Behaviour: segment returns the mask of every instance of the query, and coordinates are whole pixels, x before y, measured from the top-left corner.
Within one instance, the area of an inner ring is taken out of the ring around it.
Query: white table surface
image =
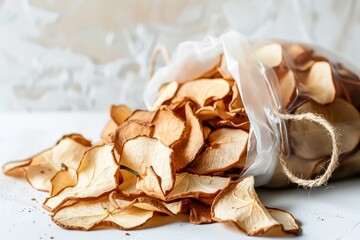
[[[230,224],[222,224],[218,223],[206,225],[194,225],[187,223],[185,218],[174,218],[166,217],[149,222],[148,228],[140,230],[124,231],[110,229],[86,232],[64,230],[53,223],[47,213],[40,207],[47,194],[33,189],[23,180],[19,180],[0,174],[0,239],[4,240],[17,239],[64,239],[68,240],[77,239],[97,240],[120,239],[177,239],[181,240],[190,239],[250,239]],[[265,206],[281,208],[290,211],[301,224],[302,232],[300,236],[291,239],[360,239],[360,176],[340,182],[331,183],[326,187],[312,190],[308,189],[273,190],[259,189],[257,191]],[[98,140],[101,130],[108,118],[106,112],[78,112],[74,113],[55,112],[51,113],[0,113],[0,164],[3,165],[6,161],[21,159],[31,156],[46,148],[51,146],[64,134],[77,132],[92,140]],[[33,197],[37,201],[31,201]],[[161,226],[160,222],[166,224]]]

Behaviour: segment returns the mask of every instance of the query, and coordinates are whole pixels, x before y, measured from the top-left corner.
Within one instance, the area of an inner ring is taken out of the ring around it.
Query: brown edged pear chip
[[[221,177],[203,176],[187,173],[185,172],[183,173],[176,174],[175,184],[173,190],[167,195],[166,200],[169,201],[182,198],[192,198],[209,197],[214,196],[223,189],[230,183],[230,179]]]
[[[119,126],[116,131],[114,141],[114,146],[116,150],[119,155],[122,151],[123,145],[129,140],[139,136],[147,136],[151,137],[154,133],[154,127],[151,123],[143,122],[136,120],[128,120],[119,125]]]
[[[63,208],[59,210],[52,216],[52,220],[58,225],[66,229],[83,230],[89,230],[101,227],[111,227],[125,230],[126,229],[132,229],[137,228],[145,224],[150,219],[154,216],[154,212],[142,209],[132,206],[122,209],[114,209],[107,199],[102,198],[97,200],[87,201],[80,201],[72,205]]]
[[[124,169],[120,169],[120,172],[123,180],[121,184],[118,186],[117,190],[123,195],[129,197],[133,197],[140,196],[143,192],[140,190],[136,188],[137,179],[137,175],[134,174],[129,171]]]
[[[154,110],[161,106],[162,104],[171,99],[175,96],[176,91],[177,91],[179,86],[178,82],[174,81],[167,84],[162,88],[161,88],[155,101],[152,107],[153,111]]]
[[[57,172],[53,178],[51,180],[51,187],[50,196],[53,196],[57,194],[65,188],[67,187],[71,187],[77,184],[77,174],[75,169],[67,168],[65,169],[63,169]]]
[[[185,82],[179,89],[175,97],[179,99],[187,98],[193,101],[202,107],[209,101],[214,101],[218,99],[222,99],[224,97],[229,93],[230,87],[227,81],[223,79],[199,79],[201,80],[196,80]]]
[[[136,188],[140,190],[149,196],[155,197],[159,199],[165,199],[165,194],[162,188],[161,183],[161,178],[155,172],[152,166],[148,166],[150,167],[146,167],[145,172],[138,176],[136,186]]]
[[[168,146],[171,146],[181,138],[184,132],[185,128],[185,122],[171,110],[165,106],[161,106],[157,111],[151,123],[154,125],[154,130],[153,137],[159,140]]]
[[[230,102],[228,107],[230,111],[231,112],[235,112],[239,110],[237,109],[243,109],[244,107],[243,102],[242,104],[242,99],[241,99],[239,91],[236,83],[234,82],[233,86],[232,87],[232,98],[231,102]]]
[[[340,145],[339,146],[341,152],[344,153],[349,152],[355,148],[359,141],[360,131],[360,115],[356,108],[349,103],[337,97],[333,103],[325,105],[321,105],[313,101],[308,101],[295,110],[296,115],[297,114],[309,112],[319,114],[335,127],[336,131],[340,133],[339,140]],[[289,127],[290,143],[297,156],[307,159],[316,159],[325,156],[330,155],[332,150],[331,140],[326,133],[326,130],[318,124],[308,121],[291,121]]]
[[[185,104],[185,118],[186,116],[185,131],[183,137],[173,146],[175,156],[174,163],[175,170],[178,171],[183,168],[194,160],[197,155],[200,151],[204,143],[204,135],[201,123],[196,117],[193,112],[189,104]]]
[[[333,79],[331,67],[329,63],[324,61],[320,61],[313,64],[308,75],[305,79],[299,79],[300,83],[299,87],[300,89],[300,93],[308,96],[314,100],[318,103],[324,105],[330,103],[334,101],[336,95],[336,91]]]
[[[121,153],[120,164],[129,168],[133,170],[138,173],[139,177],[145,178],[147,175],[146,171],[148,167],[152,167],[154,172],[161,180],[161,188],[164,194],[170,191],[173,187],[175,179],[175,173],[173,163],[174,154],[173,150],[161,142],[160,140],[152,138],[140,136],[135,138],[128,141],[123,145],[123,149]]]
[[[77,170],[77,174],[78,176],[76,185],[64,189],[54,196],[47,198],[43,205],[44,208],[52,212],[56,211],[70,200],[77,200],[89,198],[96,198],[115,189],[118,185],[121,179],[119,173],[119,168],[113,156],[113,146],[109,144],[99,145],[93,147],[86,151],[82,158],[79,166]]]
[[[295,77],[293,71],[289,70],[287,73],[283,78],[279,79],[279,85],[282,103],[282,108],[285,109],[290,104],[291,104],[294,99],[296,95],[296,82]]]
[[[208,143],[211,145],[187,168],[187,171],[198,174],[208,174],[210,173],[224,171],[230,168],[235,164],[240,161],[241,157],[245,154],[247,145],[248,133],[240,129],[221,128],[211,133],[208,139]]]
[[[61,170],[63,166],[73,169],[77,169],[81,158],[84,153],[90,146],[90,142],[82,137],[81,135],[75,134],[65,136],[53,147],[29,159],[16,162],[10,162],[4,165],[3,170],[5,174],[10,175],[17,174],[18,176],[19,171],[24,173],[25,177],[34,188],[43,191],[51,191],[51,180],[57,172]]]
[[[132,110],[130,110],[127,106],[123,105],[111,105],[110,110],[110,115],[112,120],[118,125],[124,122],[128,117],[132,115]]]
[[[151,123],[156,113],[156,111],[138,110],[137,110],[133,112],[132,115],[127,118],[127,122],[129,120],[133,120],[145,123]]]
[[[210,206],[197,201],[195,201],[193,200],[190,204],[190,222],[194,224],[206,224],[214,222],[214,220],[212,220],[211,212],[211,208]]]
[[[293,227],[289,227],[293,224],[281,222],[277,221],[282,219],[289,215],[279,217],[277,214],[278,220],[276,220],[263,205],[260,201],[254,189],[254,178],[251,176],[243,179],[230,185],[229,187],[221,191],[216,197],[211,208],[212,216],[214,220],[222,222],[233,222],[243,231],[248,235],[260,235],[265,233],[274,228],[281,228],[284,235],[288,231],[295,233],[299,232],[299,227],[296,223]]]
[[[115,134],[114,134],[118,126],[111,118],[106,124],[103,130],[102,131],[101,136],[102,140],[106,143],[110,143],[114,141]]]
[[[231,128],[235,128],[244,130],[248,132],[249,132],[250,128],[250,121],[246,120],[240,123],[236,123],[231,120],[221,120],[217,122],[217,126],[220,128],[224,127]]]

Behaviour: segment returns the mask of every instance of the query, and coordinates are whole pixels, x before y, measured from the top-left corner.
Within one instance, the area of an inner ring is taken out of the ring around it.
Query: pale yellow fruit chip
[[[112,120],[118,125],[122,123],[129,117],[132,115],[132,110],[127,107],[128,106],[122,105],[111,105],[110,110],[110,115]]]
[[[260,61],[266,66],[270,68],[272,68],[280,65],[282,61],[282,49],[281,45],[276,43],[271,43],[273,44],[270,44],[263,46],[256,51],[256,54]]]
[[[65,188],[67,187],[71,187],[77,184],[77,174],[75,169],[67,168],[68,169],[59,170],[51,180],[51,187],[50,196],[53,196],[57,194]]]
[[[227,81],[223,79],[201,79],[199,80],[189,81],[184,83],[179,89],[175,97],[179,99],[187,98],[197,103],[200,107],[205,106],[206,103],[214,101],[218,99],[221,99],[227,95],[230,91],[230,87]]]
[[[296,233],[300,230],[297,224],[294,225],[290,223],[283,223],[282,220],[288,216],[276,214],[276,220],[263,205],[260,201],[254,189],[254,177],[247,177],[238,182],[232,184],[227,188],[220,192],[216,197],[211,208],[212,215],[213,219],[222,222],[226,222],[230,221],[235,223],[238,227],[248,235],[260,235],[265,233],[274,228],[281,228],[284,235],[287,232]]]
[[[209,146],[187,169],[187,171],[198,174],[207,174],[217,172],[224,171],[230,168],[241,160],[241,157],[245,155],[248,137],[248,133],[240,129],[221,128],[211,133],[208,139]]]
[[[334,101],[336,95],[336,91],[335,86],[333,80],[331,67],[329,63],[324,61],[320,61],[313,64],[307,77],[300,79],[300,83],[299,87],[301,94],[305,94],[314,100],[318,103],[323,105],[330,103]]]
[[[137,228],[145,224],[150,219],[154,216],[154,212],[138,208],[133,206],[123,209],[117,209],[113,208],[107,199],[99,199],[101,200],[89,201],[80,201],[70,206],[65,207],[56,212],[53,216],[52,219],[56,224],[66,229],[83,230],[89,230],[101,227],[111,227],[125,230],[126,229],[132,229]]]
[[[165,198],[165,194],[162,188],[161,183],[162,182],[160,177],[156,174],[152,166],[148,166],[150,167],[146,167],[145,172],[139,176],[138,175],[136,186],[137,190],[138,189],[145,193],[146,195],[155,197],[160,199],[164,199]]]
[[[329,122],[336,130],[340,134],[338,139],[339,143],[340,152],[344,153],[352,151],[358,145],[360,134],[360,115],[356,108],[349,103],[337,97],[331,104],[321,105],[313,101],[306,102],[295,111],[295,114],[310,112],[319,114]],[[299,157],[307,159],[316,159],[325,156],[330,155],[332,151],[332,147],[331,140],[323,127],[315,123],[308,121],[291,121],[289,127],[290,143],[294,151]]]
[[[96,198],[115,189],[118,185],[120,180],[119,168],[114,158],[113,151],[113,146],[109,144],[95,146],[86,151],[82,158],[78,169],[77,170],[78,180],[75,186],[71,187],[67,187],[54,196],[47,198],[42,206],[49,211],[53,212],[58,210],[64,204],[70,200],[78,200],[88,198]]]
[[[175,173],[173,165],[174,154],[173,150],[164,144],[159,140],[153,138],[145,137],[140,136],[128,141],[124,144],[120,159],[120,164],[129,168],[133,170],[138,173],[139,177],[145,178],[147,176],[147,168],[152,167],[154,172],[161,180],[161,188],[164,194],[170,191],[173,187],[175,179]]]
[[[142,194],[142,191],[136,188],[137,178],[137,176],[127,170],[124,169],[120,169],[120,172],[123,180],[122,183],[118,186],[118,190],[121,194],[129,197],[133,197],[138,196]]]
[[[154,132],[154,127],[151,123],[143,122],[136,120],[128,120],[121,124],[120,124],[116,131],[116,132],[114,140],[114,146],[117,152],[117,153],[121,154],[123,146],[128,140],[135,138],[139,136],[152,136]]]
[[[169,201],[182,198],[192,198],[209,197],[214,196],[227,186],[230,182],[229,178],[218,177],[206,176],[202,176],[194,174],[187,173],[182,173],[176,174],[175,184],[173,190],[167,195],[166,200]]]
[[[43,191],[51,191],[51,180],[59,170],[60,171],[64,166],[73,169],[77,169],[81,158],[84,153],[91,145],[89,141],[85,139],[80,135],[76,134],[71,134],[63,137],[53,148],[46,150],[32,158],[16,162],[10,162],[4,165],[3,170],[6,175],[17,175],[22,171],[28,181],[35,189]]]
[[[156,113],[156,111],[138,110],[137,110],[132,113],[132,115],[126,120],[132,120],[139,121],[145,123],[151,123]]]
[[[179,140],[182,136],[184,132],[185,128],[185,122],[171,110],[165,106],[161,106],[157,111],[151,123],[154,125],[154,132],[152,136],[162,142],[167,146],[171,146]]]
[[[184,200],[176,201],[171,203],[167,203],[158,199],[145,196],[136,198],[132,200],[127,199],[120,195],[116,193],[112,193],[109,197],[110,202],[114,208],[119,209],[123,209],[132,206],[142,209],[150,211],[160,212],[172,216],[183,212],[186,208],[188,201]]]
[[[278,222],[281,224],[281,229],[277,229],[279,230],[276,234],[276,232],[271,233],[275,236],[281,236],[285,233],[284,232],[287,234],[292,234],[296,235],[300,232],[300,228],[297,222],[293,216],[293,215],[286,211],[280,209],[272,208],[267,208],[272,218],[273,218]]]
[[[200,151],[204,144],[204,135],[201,123],[196,117],[193,112],[189,104],[185,104],[185,119],[186,117],[185,131],[180,141],[175,144],[173,148],[175,156],[174,163],[174,167],[177,172],[182,169],[194,160],[197,155]]]
[[[161,88],[155,101],[152,107],[153,111],[154,110],[161,106],[162,104],[171,99],[174,97],[177,90],[179,86],[178,82],[174,81],[169,83],[162,88]]]

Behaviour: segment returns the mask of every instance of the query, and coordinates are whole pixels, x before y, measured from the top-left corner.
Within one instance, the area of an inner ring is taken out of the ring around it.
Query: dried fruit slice
[[[221,128],[211,133],[208,139],[208,143],[211,145],[187,168],[187,171],[198,174],[207,174],[216,172],[225,171],[240,161],[241,157],[245,154],[247,145],[248,133],[240,129]]]
[[[138,196],[142,194],[142,191],[136,188],[137,178],[137,176],[127,170],[121,169],[120,170],[120,171],[123,181],[118,187],[118,191],[122,194],[128,197],[134,197]]]
[[[139,110],[135,110],[130,117],[128,117],[127,121],[132,120],[139,121],[145,123],[151,123],[151,122],[154,117],[156,113],[156,111]]]
[[[105,143],[109,143],[113,142],[114,137],[114,133],[116,130],[118,126],[111,118],[106,124],[101,134],[101,137]]]
[[[124,209],[114,209],[111,205],[108,200],[100,199],[102,200],[90,201],[80,201],[70,206],[65,207],[56,212],[53,216],[52,219],[56,224],[66,229],[87,230],[108,226],[120,229],[133,229],[144,225],[149,219],[153,217],[154,212],[131,206]]]
[[[164,106],[161,106],[157,111],[152,121],[152,123],[154,126],[154,130],[153,137],[160,140],[162,142],[167,146],[171,146],[179,140],[183,134],[183,133],[185,129],[185,122],[178,116],[172,111],[168,108]]]
[[[127,106],[123,105],[111,105],[110,110],[110,115],[112,120],[118,125],[124,122],[128,117],[132,115],[132,110],[130,110]]]
[[[220,192],[216,197],[211,208],[212,215],[213,219],[222,222],[230,221],[235,223],[238,227],[248,235],[259,235],[267,232],[274,228],[279,228],[283,230],[283,234],[290,232],[296,234],[299,230],[298,224],[294,224],[294,228],[290,227],[293,224],[285,222],[285,223],[277,221],[285,218],[289,215],[276,215],[277,220],[273,217],[260,201],[254,189],[254,178],[252,177],[247,177],[238,182],[233,183],[227,188]]]
[[[146,194],[146,195],[155,197],[160,199],[164,199],[165,198],[165,194],[162,188],[161,183],[161,179],[155,172],[152,166],[148,166],[150,167],[146,167],[146,169],[144,173],[140,175],[137,179],[136,188],[140,190]]]
[[[282,61],[282,48],[280,44],[275,43],[271,43],[264,46],[263,46],[256,51],[256,54],[260,61],[268,67],[271,68],[278,66],[279,66]]]
[[[166,200],[169,201],[181,198],[189,198],[210,197],[215,195],[221,190],[225,188],[230,182],[229,178],[218,177],[206,176],[201,176],[193,174],[186,173],[182,173],[176,174],[176,178],[173,190],[167,195]]]
[[[285,109],[294,99],[296,95],[296,84],[295,77],[293,71],[289,70],[287,73],[283,78],[279,79],[279,86],[281,95],[282,103],[282,108]]]
[[[299,107],[295,112],[297,114],[309,112],[320,114],[335,127],[336,131],[341,134],[339,137],[339,147],[341,152],[344,153],[349,152],[355,148],[359,141],[360,131],[360,116],[358,111],[349,103],[337,97],[333,103],[326,105],[321,105],[313,101],[307,102]],[[331,154],[332,148],[330,137],[329,139],[324,128],[315,123],[307,121],[292,121],[289,126],[290,132],[290,143],[295,152],[299,157],[307,159],[317,159]]]
[[[194,224],[205,224],[215,222],[212,220],[211,211],[211,207],[208,205],[198,202],[192,201],[190,205],[190,222]]]
[[[120,163],[125,166],[137,172],[140,177],[145,178],[147,175],[146,171],[148,167],[152,167],[154,171],[155,175],[159,176],[161,180],[161,188],[164,194],[170,191],[173,187],[175,179],[175,172],[173,167],[173,163],[174,153],[172,149],[165,145],[159,140],[153,138],[145,137],[140,136],[128,141],[124,144],[120,159]]]
[[[174,167],[177,172],[182,169],[194,160],[196,156],[200,151],[204,143],[204,135],[201,123],[199,121],[195,116],[189,104],[185,104],[185,118],[186,116],[185,130],[183,136],[180,141],[175,144],[173,148],[175,153],[174,160]]]
[[[334,101],[336,95],[336,91],[333,80],[331,67],[328,62],[320,61],[313,64],[309,73],[307,77],[303,79],[299,79],[300,83],[299,87],[301,94],[305,94],[314,100],[318,103],[323,105],[330,103]]]
[[[272,218],[273,218],[278,222],[281,224],[281,229],[277,229],[281,231],[271,233],[274,236],[279,236],[283,235],[284,231],[287,234],[298,234],[300,230],[300,228],[293,215],[286,211],[280,209],[272,208],[267,208]]]
[[[244,122],[236,123],[231,120],[221,120],[217,122],[217,126],[220,128],[226,127],[231,128],[236,128],[244,130],[248,132],[249,132],[250,128],[250,121],[246,120],[242,121]]]
[[[113,146],[109,144],[95,146],[86,151],[82,158],[78,169],[77,170],[78,180],[76,185],[72,187],[68,187],[59,192],[57,195],[47,198],[43,205],[43,207],[49,211],[53,212],[57,210],[69,200],[77,200],[87,198],[96,198],[115,189],[118,185],[120,180],[119,172],[119,168],[114,158],[112,150]]]
[[[231,113],[232,112],[237,112],[239,108],[240,109],[243,109],[244,107],[236,82],[235,84],[235,81],[232,87],[232,99],[228,107]]]
[[[153,110],[157,109],[159,107],[165,102],[173,98],[179,86],[178,82],[174,81],[169,83],[168,84],[161,88],[155,101],[152,107]]]
[[[75,186],[77,182],[77,175],[76,170],[70,168],[66,168],[68,169],[59,170],[51,180],[51,187],[50,196],[53,196],[57,194],[65,188],[68,187]]]
[[[227,81],[223,79],[202,79],[198,80],[190,81],[184,83],[179,89],[176,95],[176,98],[179,99],[187,98],[193,101],[202,107],[203,106],[210,101],[214,101],[218,99],[221,99],[227,95],[230,91],[230,87]]]
[[[91,145],[89,141],[77,134],[65,135],[53,148],[46,150],[32,158],[21,161],[8,163],[4,165],[3,170],[6,175],[17,175],[21,172],[25,173],[25,177],[34,188],[43,191],[51,191],[51,180],[57,172],[61,170],[63,166],[73,169],[77,169],[81,158],[84,153]]]
[[[120,124],[116,131],[115,137],[114,140],[114,146],[116,150],[119,155],[122,151],[123,145],[129,140],[139,136],[152,136],[154,132],[154,127],[151,123],[143,122],[136,120],[128,120],[121,124]]]

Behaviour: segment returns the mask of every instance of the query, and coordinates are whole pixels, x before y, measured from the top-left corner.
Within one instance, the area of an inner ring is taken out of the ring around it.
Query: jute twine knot
[[[285,159],[286,158],[284,144],[283,139],[282,142],[279,158],[280,164],[283,170],[286,175],[292,182],[304,187],[312,188],[321,186],[327,183],[332,174],[339,164],[338,160],[339,156],[339,146],[338,138],[336,132],[334,128],[327,120],[320,116],[312,113],[292,114],[283,114],[274,109],[274,114],[278,117],[284,120],[301,121],[305,120],[317,123],[326,129],[332,142],[332,151],[328,166],[323,174],[318,176],[314,179],[303,179],[295,175],[287,166]]]

